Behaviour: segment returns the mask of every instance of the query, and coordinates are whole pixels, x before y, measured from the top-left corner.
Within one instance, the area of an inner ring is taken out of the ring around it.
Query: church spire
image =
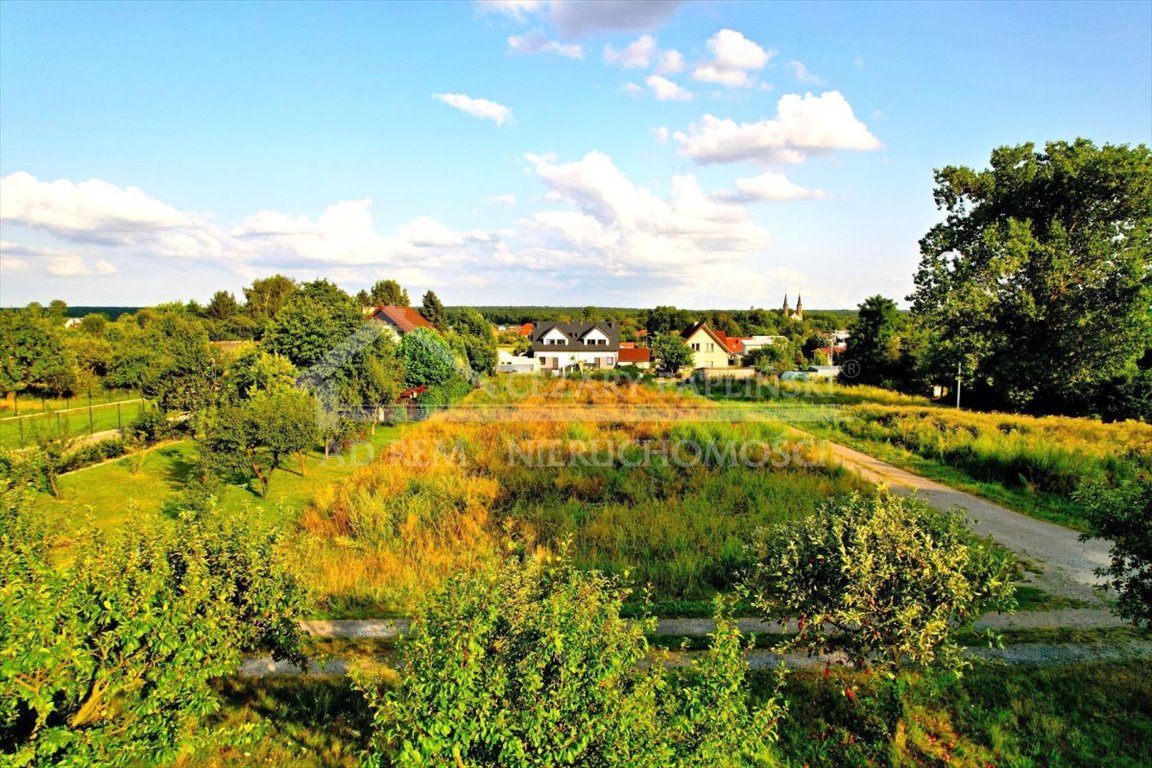
[[[791,313],[789,305],[788,295],[785,293],[783,308],[783,313],[785,317],[789,317]]]
[[[802,299],[800,294],[798,293],[797,303],[795,308],[794,317],[798,320],[802,320],[803,316]]]

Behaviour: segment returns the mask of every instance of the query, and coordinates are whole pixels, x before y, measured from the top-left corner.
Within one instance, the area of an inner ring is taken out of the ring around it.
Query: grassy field
[[[26,415],[88,407],[88,393],[84,392],[67,398],[29,396],[12,393],[0,398],[0,421]],[[93,405],[102,405],[139,399],[141,393],[131,390],[93,388],[91,395]]]
[[[781,424],[733,424],[710,402],[684,393],[601,382],[543,382],[531,393],[480,391],[454,410],[417,426],[383,461],[354,474],[346,483],[323,491],[301,519],[310,536],[306,558],[332,613],[346,616],[407,611],[409,601],[446,574],[473,565],[512,546],[568,551],[578,565],[631,576],[637,586],[649,585],[658,610],[674,603],[677,612],[729,587],[749,556],[745,546],[754,528],[806,515],[830,495],[868,488],[843,469],[827,467],[810,445],[788,439]]]
[[[3,418],[0,422],[0,448],[21,448],[34,444],[34,435],[38,429],[54,434],[60,430],[71,436],[80,437],[95,432],[100,432],[129,426],[137,416],[142,404],[138,399],[134,401],[106,403],[94,402],[91,411],[91,418],[86,403],[81,408],[43,413],[32,413],[26,416]]]
[[[780,387],[764,387],[762,392],[713,391],[708,394],[744,414],[774,418],[821,437],[841,442],[878,458],[1037,517],[1081,529],[1086,526],[1073,496],[1085,481],[1110,484],[1126,472],[1152,470],[1152,425],[1131,422],[1107,424],[1087,418],[1040,417],[955,410],[871,387],[845,387],[828,383],[797,384],[788,382]]]
[[[64,542],[69,534],[88,524],[106,531],[120,529],[138,520],[164,520],[163,506],[182,489],[196,458],[196,449],[193,441],[185,440],[153,447],[140,457],[126,457],[64,475],[60,481],[62,499],[56,500],[45,494],[38,498],[39,507],[55,520]],[[292,461],[285,469],[274,473],[266,499],[247,487],[226,485],[219,501],[223,507],[246,512],[266,521],[279,523],[292,521],[307,506],[319,489],[338,482],[370,461],[404,432],[405,426],[381,427],[346,454],[326,458],[316,449],[307,455],[305,475],[301,475],[298,462]]]
[[[958,682],[922,681],[914,688],[899,690],[870,677],[840,669],[796,671],[784,685],[790,713],[781,726],[780,765],[790,767],[833,768],[865,766],[984,768],[988,766],[1026,768],[1141,768],[1152,764],[1152,678],[1146,675],[1146,659],[1123,662],[1093,662],[1048,666],[1006,666],[978,663]],[[369,724],[365,707],[345,679],[233,680],[220,682],[226,705],[215,721],[253,733],[250,745],[225,747],[206,745],[180,762],[184,768],[228,768],[252,765],[318,767],[357,766],[357,753],[366,747]],[[772,690],[772,673],[754,672],[751,679],[758,696]]]

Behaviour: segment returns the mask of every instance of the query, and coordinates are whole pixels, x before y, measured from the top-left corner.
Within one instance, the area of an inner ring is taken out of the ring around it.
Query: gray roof
[[[614,322],[609,321],[600,323],[584,322],[542,322],[536,323],[531,336],[533,351],[619,351],[619,329]],[[559,346],[546,345],[542,343],[542,338],[553,329],[559,329],[569,340],[567,345]],[[608,345],[590,345],[579,341],[595,327],[608,338]]]

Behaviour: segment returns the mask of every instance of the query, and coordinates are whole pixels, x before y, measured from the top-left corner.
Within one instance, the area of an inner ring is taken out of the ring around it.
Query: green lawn
[[[94,432],[100,432],[129,426],[136,418],[142,403],[138,401],[106,404],[94,401],[90,415],[86,405],[78,410],[32,414],[18,418],[8,417],[0,421],[0,448],[19,448],[32,445],[34,435],[38,429],[54,433],[57,429],[64,430],[71,436],[81,437]]]
[[[45,493],[37,500],[45,513],[58,520],[58,530],[65,536],[90,523],[102,530],[113,531],[139,520],[164,520],[162,510],[166,502],[181,490],[196,459],[196,446],[191,440],[161,444],[149,450],[142,458],[130,456],[67,474],[60,481],[62,499],[56,501]],[[321,451],[308,453],[305,476],[301,475],[298,461],[291,461],[287,467],[272,476],[267,500],[245,486],[227,485],[219,500],[226,509],[247,511],[265,521],[278,522],[293,519],[312,499],[317,489],[341,479],[369,461],[383,447],[396,440],[407,427],[377,427],[376,432],[346,454],[325,459]]]

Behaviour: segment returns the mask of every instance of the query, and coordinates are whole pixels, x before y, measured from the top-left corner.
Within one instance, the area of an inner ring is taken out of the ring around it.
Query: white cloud
[[[816,189],[809,189],[796,184],[782,174],[767,172],[756,176],[736,178],[736,187],[739,193],[737,199],[748,201],[755,200],[778,201],[785,201],[801,199],[823,199],[827,197],[826,192]]]
[[[785,94],[778,100],[776,118],[750,123],[739,123],[707,114],[686,133],[677,131],[674,135],[683,154],[701,163],[717,163],[747,161],[763,163],[799,163],[813,155],[825,154],[833,150],[846,149],[866,151],[881,148],[881,143],[854,114],[850,105],[838,91],[830,91],[817,96],[810,94]]]
[[[582,46],[578,44],[562,43],[555,40],[550,40],[542,29],[536,29],[527,33],[508,37],[507,42],[511,52],[521,54],[531,54],[550,53],[569,58],[581,59],[584,54]]]
[[[528,15],[542,8],[545,4],[544,0],[475,0],[475,8],[482,13],[498,13],[518,19],[523,19]]]
[[[692,94],[677,83],[658,75],[650,75],[645,81],[653,93],[656,99],[660,101],[676,100],[679,101],[687,101],[692,99]]]
[[[490,197],[486,199],[486,202],[490,204],[505,207],[515,207],[517,204],[517,198],[515,194],[503,194]]]
[[[653,134],[658,144],[662,146],[667,144],[669,136],[669,130],[666,126],[661,126],[653,129]]]
[[[698,65],[692,73],[693,80],[717,83],[733,87],[751,87],[757,82],[752,72],[762,69],[776,54],[776,50],[766,50],[736,30],[722,29],[708,40],[707,45],[712,54],[713,58]]]
[[[119,270],[106,259],[101,258],[90,264],[84,257],[74,251],[38,246],[29,246],[10,241],[2,241],[0,245],[0,268],[15,272],[30,271],[36,269],[58,277],[73,277],[115,274]]]
[[[633,82],[627,82],[621,85],[620,91],[634,97],[643,95],[645,93],[645,89],[641,86]]]
[[[797,60],[791,60],[785,65],[798,81],[816,85],[823,85],[827,82],[813,73],[811,73],[803,63]]]
[[[642,35],[622,49],[618,50],[609,45],[605,45],[603,52],[603,58],[606,63],[618,65],[623,68],[648,68],[657,52],[657,42],[651,35]]]
[[[527,156],[536,174],[556,196],[572,205],[579,216],[537,216],[527,224],[525,253],[567,254],[578,263],[593,265],[615,275],[645,275],[648,279],[665,280],[697,277],[711,265],[731,263],[766,247],[770,239],[768,233],[750,220],[745,207],[705,195],[692,175],[674,176],[669,197],[663,199],[646,188],[634,185],[605,154],[592,151],[576,162],[560,163],[538,156]]]
[[[660,74],[674,74],[683,71],[685,65],[683,56],[678,50],[672,49],[667,49],[659,52],[656,59],[656,64],[655,71]]]
[[[477,117],[490,120],[501,126],[508,120],[511,114],[510,108],[496,102],[480,98],[473,98],[463,94],[434,93],[432,97],[445,104]]]

